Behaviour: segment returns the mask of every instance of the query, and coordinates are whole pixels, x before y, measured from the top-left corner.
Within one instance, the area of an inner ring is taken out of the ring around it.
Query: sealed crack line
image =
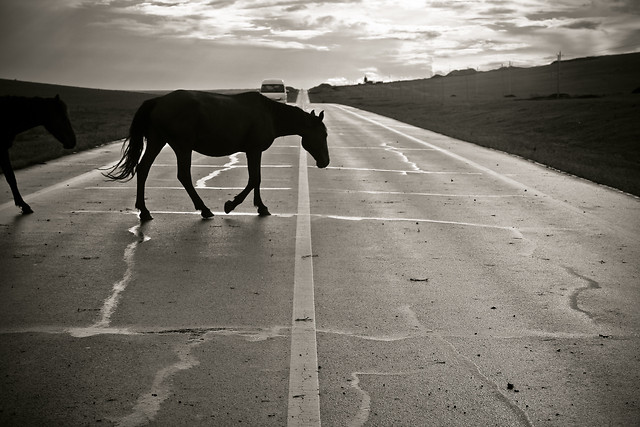
[[[135,265],[134,258],[136,250],[140,244],[141,244],[151,239],[143,233],[143,225],[137,225],[127,230],[136,237],[136,240],[128,245],[124,251],[123,259],[126,265],[126,269],[122,278],[113,285],[111,295],[105,300],[101,309],[99,319],[91,326],[84,328],[73,328],[69,330],[70,334],[78,337],[95,335],[102,333],[110,328],[111,318],[117,308],[121,295],[125,290],[132,279]]]
[[[368,335],[358,334],[351,331],[317,328],[317,333],[342,336],[359,339],[367,341],[382,342],[393,342],[428,337],[432,331],[428,331],[423,333],[413,334],[400,333],[385,335]]]
[[[377,121],[354,112],[341,106],[338,106],[339,109],[357,117],[367,122],[371,123],[396,134],[427,147],[465,164],[483,173],[498,179],[509,185],[522,190],[529,190],[529,187],[515,180],[460,155],[456,154],[451,151],[425,141],[421,139],[407,134]],[[537,194],[542,197],[548,197],[547,195],[536,190]]]
[[[361,402],[353,420],[349,422],[349,427],[356,427],[363,426],[368,419],[370,412],[371,405],[371,400],[370,395],[359,386],[359,375],[366,374],[361,372],[354,372],[351,374],[352,380],[350,386],[356,390],[361,396]]]
[[[587,286],[581,287],[575,290],[570,296],[570,308],[587,316],[591,321],[595,320],[594,315],[590,312],[581,308],[578,301],[581,294],[586,291],[600,289],[601,287],[599,283],[589,278],[578,273],[570,267],[564,267],[567,272],[573,276],[587,283]]]
[[[410,370],[412,371],[392,372],[352,372],[351,375],[350,387],[355,389],[361,395],[361,401],[358,410],[351,421],[348,424],[349,427],[359,427],[365,425],[368,420],[371,410],[371,397],[360,385],[360,376],[370,375],[371,376],[408,376],[423,373],[421,370]]]
[[[479,366],[472,360],[461,353],[453,344],[438,333],[434,333],[433,336],[439,341],[449,347],[454,354],[454,357],[460,361],[471,370],[476,372],[478,376],[493,392],[497,399],[510,409],[520,421],[522,425],[533,427],[533,423],[525,410],[512,401],[508,395],[506,395],[496,383],[483,374]]]
[[[139,396],[130,413],[116,421],[116,425],[122,427],[135,427],[145,425],[155,420],[164,401],[170,397],[173,377],[182,371],[187,370],[199,365],[200,361],[192,355],[194,349],[203,344],[211,341],[218,336],[238,336],[250,342],[264,341],[270,338],[283,337],[279,331],[284,328],[278,326],[268,329],[257,329],[249,330],[218,328],[191,328],[163,330],[145,333],[150,334],[189,334],[189,338],[185,342],[175,346],[174,350],[178,358],[176,362],[159,370],[154,377],[149,391]]]
[[[133,327],[119,328],[104,328],[94,327],[66,328],[62,330],[54,328],[43,328],[29,329],[14,331],[4,331],[0,330],[0,334],[15,333],[33,333],[33,332],[54,334],[67,333],[74,337],[81,338],[96,335],[189,335],[193,337],[202,336],[206,334],[214,334],[224,336],[237,336],[245,338],[248,341],[263,341],[272,338],[289,336],[283,332],[291,329],[287,326],[274,326],[269,328],[248,327],[244,328],[236,327],[205,327],[183,328],[172,328],[164,329],[160,328],[142,329],[137,329]]]
[[[178,361],[171,365],[158,371],[155,376],[149,392],[139,396],[135,405],[131,413],[116,422],[116,426],[131,427],[145,425],[154,420],[160,410],[162,403],[170,396],[171,388],[171,380],[174,375],[183,370],[187,370],[201,363],[191,355],[191,350],[205,342],[205,340],[199,341],[189,340],[186,345],[178,346],[175,350],[178,357]]]
[[[126,247],[123,258],[127,267],[122,279],[115,283],[110,297],[106,299],[100,313],[100,319],[92,326],[95,328],[108,327],[112,316],[116,309],[120,298],[120,294],[125,290],[133,275],[133,270],[135,266],[134,259],[135,251],[140,244],[151,239],[147,236],[145,236],[141,228],[140,224],[129,229],[128,231],[138,238]]]
[[[240,153],[236,153],[228,157],[230,161],[223,165],[221,169],[215,170],[208,175],[200,179],[196,183],[195,188],[207,188],[206,182],[221,174],[223,172],[228,171],[233,169],[238,166],[236,165],[239,161],[238,157]]]
[[[526,238],[518,228],[510,226],[505,226],[457,221],[436,220],[420,218],[403,218],[381,217],[366,217],[335,215],[327,215],[315,214],[315,216],[327,219],[331,219],[349,221],[368,221],[393,222],[409,222],[458,226],[466,227],[492,229],[506,231],[512,234],[512,238],[523,242],[523,247],[517,254],[526,257],[531,256],[537,247],[536,243],[530,239]]]
[[[430,335],[453,351],[454,359],[459,360],[471,370],[476,372],[483,382],[489,386],[493,391],[495,396],[510,409],[516,415],[523,425],[530,426],[534,426],[526,412],[516,404],[512,402],[510,398],[504,394],[498,385],[483,374],[479,366],[470,359],[462,354],[457,348],[440,333],[432,331]],[[428,330],[422,322],[418,318],[415,312],[408,305],[401,307],[409,321],[409,323],[423,333]]]
[[[527,413],[510,399],[506,394],[504,394],[498,385],[483,374],[479,366],[469,358],[465,356],[449,341],[441,334],[435,331],[430,330],[421,322],[413,309],[408,305],[404,305],[399,308],[403,315],[411,331],[416,331],[412,334],[408,334],[404,339],[428,336],[441,343],[444,348],[448,348],[453,354],[452,359],[460,361],[461,364],[477,374],[480,379],[493,393],[497,400],[509,408],[520,421],[522,425],[533,426],[533,424],[529,418]],[[423,371],[412,370],[412,371],[390,373],[380,372],[357,372],[351,375],[355,380],[355,384],[351,385],[358,390],[363,397],[359,410],[354,420],[350,425],[356,426],[360,426],[367,422],[370,406],[370,399],[367,393],[358,386],[359,382],[358,375],[406,375],[418,373]],[[434,363],[442,363],[439,360]]]
[[[395,154],[399,156],[404,163],[408,164],[412,171],[424,172],[419,168],[415,162],[411,162],[407,156],[401,151],[396,147],[394,147],[386,143],[381,143],[382,147],[384,147],[385,151],[387,151]]]
[[[399,332],[394,334],[382,335],[366,335],[354,333],[355,332],[327,329],[318,329],[317,332],[321,333],[338,335],[370,341],[387,342],[393,342],[418,338],[422,338],[430,336],[433,332],[424,327],[418,319],[416,314],[409,305],[403,305],[396,310],[400,312],[406,323],[406,332]]]

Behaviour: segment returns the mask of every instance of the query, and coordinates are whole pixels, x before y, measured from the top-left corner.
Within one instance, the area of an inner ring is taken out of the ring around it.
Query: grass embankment
[[[635,87],[632,83],[640,75],[637,63],[640,55],[625,56],[617,60],[613,74],[603,73],[604,65],[592,60],[564,65],[566,75],[576,74],[571,83],[574,92],[558,99],[532,96],[536,93],[504,96],[504,80],[489,73],[467,76],[444,77],[420,81],[342,87],[320,86],[309,91],[311,102],[329,102],[349,105],[403,121],[407,123],[480,145],[515,154],[572,174],[640,196],[640,94],[631,94]],[[549,73],[541,67],[528,70],[528,90],[543,90],[552,86],[547,82],[541,82],[537,88],[534,83],[537,75],[549,78]],[[623,89],[618,88],[610,79],[616,79]],[[606,93],[611,90],[621,91],[617,94]],[[602,79],[603,74],[609,75],[609,79]],[[514,81],[518,76],[512,70]],[[492,88],[491,81],[498,82]]]

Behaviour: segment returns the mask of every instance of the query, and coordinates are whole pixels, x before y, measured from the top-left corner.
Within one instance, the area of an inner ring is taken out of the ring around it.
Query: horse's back
[[[253,111],[260,114],[264,108],[263,100],[263,96],[257,92],[249,92],[231,95],[222,94],[210,92],[185,90],[176,90],[159,98],[160,102],[170,108],[177,108],[191,110],[203,110],[209,113],[229,112],[230,113],[245,113]]]
[[[262,142],[254,139],[273,139],[268,112],[264,107],[259,92],[229,95],[198,91],[178,90],[158,98],[152,116],[153,125],[160,129],[161,137],[174,147],[178,144],[210,156],[223,156],[250,149],[250,144]]]

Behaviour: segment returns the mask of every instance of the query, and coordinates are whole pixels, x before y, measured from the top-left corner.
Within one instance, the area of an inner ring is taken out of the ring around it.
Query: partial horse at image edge
[[[15,204],[20,207],[23,214],[33,213],[32,209],[23,199],[18,189],[14,171],[10,159],[9,151],[16,136],[21,133],[30,129],[41,125],[61,143],[65,149],[73,149],[76,144],[76,137],[68,116],[66,105],[57,94],[54,98],[7,96],[0,96],[0,167],[11,189]]]
[[[327,129],[323,122],[324,112],[316,116],[314,112],[308,113],[297,107],[273,101],[256,92],[226,95],[197,91],[178,90],[165,95],[145,101],[136,112],[130,127],[129,136],[123,146],[123,157],[105,176],[114,180],[128,181],[137,173],[137,193],[135,207],[140,210],[140,221],[152,220],[152,216],[146,206],[144,194],[146,180],[153,162],[164,146],[168,144],[176,154],[179,180],[189,195],[196,210],[200,210],[203,218],[211,218],[213,214],[200,198],[193,185],[191,175],[191,159],[192,151],[211,157],[227,156],[240,152],[246,153],[249,178],[247,185],[234,199],[226,202],[224,208],[226,213],[233,211],[253,189],[254,203],[260,216],[271,215],[261,198],[260,192],[262,152],[268,149],[278,136],[297,135],[302,137],[302,147],[311,154],[319,168],[325,168],[330,161],[327,143]]]

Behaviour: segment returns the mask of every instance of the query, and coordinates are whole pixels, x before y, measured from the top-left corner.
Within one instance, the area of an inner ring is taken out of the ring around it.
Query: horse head
[[[330,160],[327,143],[327,129],[323,122],[324,114],[323,110],[317,117],[314,110],[307,117],[306,129],[302,136],[302,145],[305,150],[310,153],[315,160],[317,167],[324,168],[328,166],[330,162]]]
[[[66,105],[57,94],[56,97],[45,99],[44,126],[56,139],[62,143],[65,149],[70,149],[75,147],[76,143],[76,137],[68,116]]]

